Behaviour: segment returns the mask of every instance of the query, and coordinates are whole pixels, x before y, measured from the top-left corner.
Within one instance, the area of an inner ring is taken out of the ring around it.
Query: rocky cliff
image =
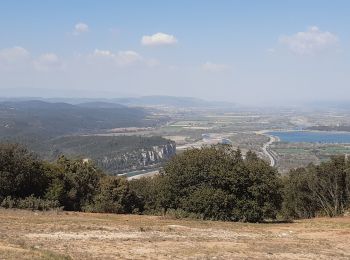
[[[167,144],[154,146],[148,148],[134,149],[136,150],[126,152],[121,154],[111,156],[105,156],[102,158],[96,160],[97,164],[111,173],[116,174],[127,171],[138,170],[155,166],[159,165],[165,162],[169,159],[176,154],[176,146],[175,142],[169,141]]]
[[[30,146],[30,148],[39,154],[41,158],[54,161],[62,154],[70,158],[79,158],[92,161],[97,164],[100,168],[111,174],[118,174],[124,172],[155,167],[160,165],[176,154],[176,145],[173,141],[157,136],[138,136],[134,135],[128,136],[100,136],[93,135],[89,136],[65,136],[56,138],[52,141],[44,143],[39,147]]]

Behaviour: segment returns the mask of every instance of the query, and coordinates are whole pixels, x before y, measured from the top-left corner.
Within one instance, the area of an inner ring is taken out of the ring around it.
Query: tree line
[[[72,160],[62,156],[55,163],[41,160],[26,148],[18,144],[2,143],[0,147],[0,206],[7,208],[23,208],[37,210],[45,210],[56,208],[73,211],[167,215],[215,220],[254,222],[278,219],[309,218],[319,216],[327,216],[331,217],[343,214],[350,206],[350,161],[344,156],[338,156],[318,165],[311,164],[307,167],[291,170],[289,174],[283,177],[272,167],[253,152],[249,152],[243,157],[240,150],[234,150],[230,145],[223,145],[191,149],[173,157],[164,167],[160,174],[151,178],[145,178],[129,181],[125,178],[107,175],[92,163],[81,160]]]

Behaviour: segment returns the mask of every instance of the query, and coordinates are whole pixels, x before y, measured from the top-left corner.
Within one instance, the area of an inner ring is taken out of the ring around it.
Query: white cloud
[[[57,55],[53,53],[45,53],[47,54],[43,54],[36,59],[33,63],[35,68],[36,69],[40,71],[45,71],[61,69],[63,68],[63,64]]]
[[[93,55],[91,56],[98,57],[111,58],[115,58],[115,56],[111,51],[107,50],[103,50],[95,49]]]
[[[159,32],[157,33],[149,36],[147,35],[143,36],[141,40],[142,45],[149,46],[169,45],[172,45],[177,43],[178,41],[175,36]]]
[[[208,61],[209,62],[204,63],[201,67],[203,70],[213,72],[219,72],[226,71],[231,68],[228,65],[222,64],[213,63]]]
[[[87,24],[80,22],[81,23],[77,23],[74,27],[74,32],[72,32],[76,35],[79,35],[80,34],[89,32],[89,26]]]
[[[135,63],[140,62],[143,60],[142,56],[136,52],[131,50],[124,51],[120,51],[116,53],[111,52],[113,51],[95,49],[95,50],[92,55],[89,55],[90,61],[92,57],[92,59],[105,60],[109,60],[114,62],[119,66],[127,66]]]
[[[297,54],[304,55],[313,54],[317,52],[323,51],[330,48],[335,46],[338,42],[338,37],[334,34],[327,31],[321,31],[317,26],[313,26],[308,28],[308,30],[304,32],[299,32],[293,35],[287,36],[282,36],[279,38],[279,42],[287,46],[292,52]]]
[[[31,56],[29,52],[25,48],[16,46],[16,47],[9,48],[0,50],[0,68],[15,70],[28,69],[28,71],[34,69],[40,71],[44,71],[62,69],[63,67],[63,63],[56,54],[52,53],[47,53],[43,54],[36,58]]]
[[[16,47],[8,48],[0,50],[0,65],[7,68],[15,66],[20,66],[26,64],[30,59],[30,53],[25,49],[23,47],[15,46]]]
[[[63,68],[63,64],[56,54],[50,53],[43,54],[36,58],[32,57],[29,52],[25,48],[16,46],[18,47],[7,48],[7,49],[0,50],[0,68],[15,70],[28,69],[29,72],[33,68],[39,71],[46,71],[54,69],[59,69]]]
[[[133,63],[138,62],[142,60],[142,58],[138,53],[134,51],[129,50],[127,51],[119,51],[117,56],[117,60],[118,64],[124,66],[124,65],[128,65]]]

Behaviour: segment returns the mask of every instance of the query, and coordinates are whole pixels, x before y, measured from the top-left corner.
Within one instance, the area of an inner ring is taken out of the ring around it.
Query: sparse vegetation
[[[308,259],[350,259],[350,217],[324,218],[317,218],[295,221],[291,223],[274,223],[256,224],[214,221],[202,221],[187,219],[176,219],[172,217],[90,213],[72,212],[36,212],[17,210],[0,209],[0,258],[5,259],[287,259],[291,260]]]

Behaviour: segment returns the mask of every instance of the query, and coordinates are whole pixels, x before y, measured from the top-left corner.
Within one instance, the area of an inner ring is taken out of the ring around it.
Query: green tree
[[[105,174],[95,167],[93,163],[89,162],[84,162],[81,160],[70,160],[63,156],[61,156],[57,161],[57,163],[48,168],[48,173],[51,178],[51,184],[46,194],[47,199],[58,200],[65,210],[74,210],[79,211],[90,205],[94,197],[98,190],[100,180]]]
[[[171,207],[172,203],[174,197],[172,196],[170,183],[167,179],[169,177],[164,176],[162,171],[160,174],[152,177],[144,177],[139,179],[135,179],[130,181],[130,188],[137,196],[141,200],[143,204],[143,209],[145,213],[152,214],[166,214],[167,210]]]
[[[311,164],[307,167],[291,171],[285,182],[284,195],[284,212],[288,215],[301,218],[306,217],[313,217],[317,215],[326,215],[331,217],[343,214],[346,209],[350,206],[349,188],[350,186],[350,161],[343,156],[334,156],[330,161],[324,162],[316,166]]]
[[[42,162],[32,153],[23,146],[16,144],[2,143],[0,146],[0,199],[4,199],[5,197],[10,196],[17,198],[24,198],[31,195],[37,196],[41,196],[43,195],[48,184],[48,179],[45,173]]]
[[[281,206],[281,183],[277,171],[250,151],[247,155],[245,160],[243,159],[239,150],[234,150],[229,146],[225,145],[206,147],[199,149],[190,149],[181,154],[176,156],[165,165],[164,173],[160,178],[163,180],[162,187],[166,187],[166,191],[163,202],[166,204],[160,207],[167,209],[168,208],[179,209],[198,214],[207,219],[215,219],[256,222],[261,221],[267,218],[275,218]]]
[[[310,180],[309,181],[310,176],[306,168],[298,168],[290,171],[288,175],[284,178],[283,199],[283,209],[282,214],[287,218],[310,218],[315,217],[317,213],[320,209],[316,202],[316,199],[312,191],[309,186]]]
[[[309,167],[308,171],[310,175],[309,186],[315,197],[318,204],[327,215],[331,217],[342,214],[348,206],[347,187],[349,184],[346,182],[348,173],[350,169],[349,164],[345,158],[345,156],[337,156],[332,158],[329,162],[321,163],[321,165],[314,167]]]
[[[142,201],[138,198],[134,192],[130,190],[129,186],[129,182],[124,178],[117,177],[111,176],[106,176],[101,178],[98,191],[97,192],[90,207],[89,207],[91,211],[96,212],[121,213],[129,213],[140,212],[143,210],[143,206]]]

